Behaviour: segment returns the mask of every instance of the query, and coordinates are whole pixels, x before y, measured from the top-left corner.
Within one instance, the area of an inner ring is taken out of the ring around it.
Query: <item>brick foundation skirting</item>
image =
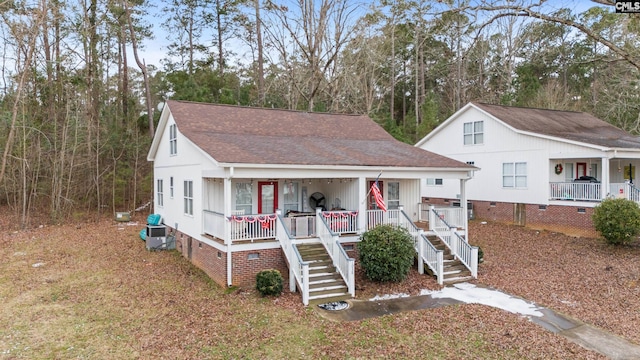
[[[595,208],[589,207],[550,205],[543,206],[535,204],[524,204],[524,225],[531,228],[548,230],[561,232],[571,235],[575,235],[597,237],[598,234],[593,225],[592,216]],[[478,201],[468,200],[472,203],[474,216],[476,220],[485,220],[512,224],[516,223],[515,218],[517,204],[513,203],[500,202]],[[438,206],[450,206],[450,203],[460,201],[456,199],[426,198],[422,202]]]
[[[280,271],[284,279],[285,288],[288,289],[288,268],[281,248],[276,249],[266,249],[232,252],[232,285],[242,287],[254,287],[256,283],[256,276],[261,270],[274,269]],[[227,287],[227,252],[219,250],[203,242],[199,241],[177,230],[176,235],[176,250],[189,260],[198,268],[202,270],[216,283],[223,287]]]

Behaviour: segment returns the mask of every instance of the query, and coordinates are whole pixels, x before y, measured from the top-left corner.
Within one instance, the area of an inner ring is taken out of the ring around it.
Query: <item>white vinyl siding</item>
[[[483,144],[484,125],[483,121],[477,121],[471,122],[464,123],[464,145],[474,145]]]
[[[512,163],[503,163],[503,188],[527,188],[527,164],[524,162],[514,162]]]

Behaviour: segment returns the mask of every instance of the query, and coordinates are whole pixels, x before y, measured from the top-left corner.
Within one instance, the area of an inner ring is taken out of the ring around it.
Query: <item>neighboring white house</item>
[[[416,147],[435,152],[481,168],[467,186],[467,199],[472,202],[474,215],[480,218],[513,221],[520,223],[577,227],[592,227],[591,216],[594,207],[607,197],[625,197],[638,201],[638,191],[632,183],[637,179],[636,167],[640,159],[640,139],[586,113],[514,107],[470,102],[418,142]],[[456,182],[435,177],[426,180],[422,195],[428,202],[456,201],[460,196]]]
[[[353,244],[361,233],[377,223],[412,224],[420,218],[421,184],[425,178],[441,178],[456,182],[463,197],[465,184],[476,167],[397,141],[367,116],[316,113],[175,101],[168,101],[163,110],[148,156],[154,167],[154,212],[162,216],[163,223],[175,232],[177,249],[218,283],[229,286],[253,284],[257,271],[276,267],[294,285],[294,276],[302,287],[305,265],[296,249],[304,244],[323,243],[328,251],[344,257],[341,245],[334,249],[335,238],[342,244]],[[369,189],[378,176],[380,189],[389,211],[380,211]],[[459,226],[466,228],[466,220]]]

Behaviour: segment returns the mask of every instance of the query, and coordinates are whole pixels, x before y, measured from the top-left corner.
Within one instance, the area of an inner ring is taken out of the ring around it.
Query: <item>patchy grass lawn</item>
[[[581,348],[562,337],[548,332],[518,315],[479,305],[462,305],[411,312],[360,321],[338,323],[325,319],[311,308],[304,308],[297,294],[286,293],[277,298],[261,298],[253,289],[240,289],[229,292],[217,285],[175,251],[148,252],[137,234],[143,225],[131,226],[109,220],[94,223],[46,226],[26,231],[11,230],[5,217],[0,237],[0,359],[219,359],[236,358],[259,359],[321,359],[378,358],[401,359],[603,359],[598,354]],[[498,261],[499,249],[523,236],[518,231],[540,236],[529,230],[515,228],[511,231],[482,239],[486,262],[482,267],[480,282],[496,286],[527,299],[529,289],[520,284],[507,285],[511,274],[518,283],[522,277],[503,270],[509,266]],[[417,279],[413,271],[410,280],[403,285],[383,286],[371,284],[361,285],[360,297],[373,293],[420,292],[419,286],[432,284],[432,279]],[[615,285],[605,289],[592,287],[590,291],[618,304]],[[541,274],[566,260],[562,257],[553,257],[544,264],[530,265]],[[552,295],[539,295],[529,299],[553,306]],[[564,236],[551,241],[560,241],[565,250],[574,251]],[[540,293],[549,292],[551,284],[538,284]],[[578,272],[566,274],[566,282],[571,283]],[[574,298],[562,298],[556,295],[560,300],[579,301]],[[589,268],[588,272],[598,272],[604,269]],[[595,248],[600,256],[609,256]],[[610,256],[622,256],[617,252],[612,252]],[[626,310],[638,313],[640,308]],[[577,308],[567,305],[568,310]]]

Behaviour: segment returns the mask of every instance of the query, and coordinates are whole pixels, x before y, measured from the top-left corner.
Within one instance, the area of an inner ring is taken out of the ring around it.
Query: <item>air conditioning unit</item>
[[[154,250],[167,249],[167,228],[163,225],[147,225],[146,230],[146,237],[145,241],[147,250]]]

